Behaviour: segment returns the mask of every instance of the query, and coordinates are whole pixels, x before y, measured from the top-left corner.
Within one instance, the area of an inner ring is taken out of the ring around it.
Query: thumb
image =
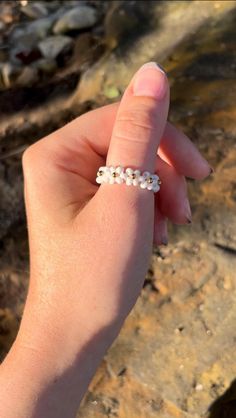
[[[163,70],[154,63],[150,62],[142,66],[134,76],[126,90],[120,104],[114,126],[107,157],[107,165],[114,166],[121,165],[125,167],[129,167],[154,172],[155,166],[156,154],[166,123],[169,105],[169,88],[167,78]]]

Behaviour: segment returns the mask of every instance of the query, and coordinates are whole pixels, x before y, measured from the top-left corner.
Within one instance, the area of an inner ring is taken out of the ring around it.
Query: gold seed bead
[[[162,183],[160,179],[158,179],[158,184],[161,185]]]
[[[98,176],[101,176],[103,173],[102,169],[101,171],[100,169],[97,173]]]
[[[112,178],[113,176],[115,178],[117,175],[117,173],[113,172],[112,174]]]
[[[152,182],[153,184],[153,179],[152,178],[148,178],[147,182],[151,184]]]
[[[136,177],[137,176],[133,173],[131,176],[132,179],[135,179]]]

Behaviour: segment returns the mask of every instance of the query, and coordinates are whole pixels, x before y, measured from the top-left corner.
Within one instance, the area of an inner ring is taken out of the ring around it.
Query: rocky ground
[[[236,89],[235,78],[236,66],[235,43],[236,1],[128,1],[122,2],[74,1],[1,2],[0,41],[0,250],[0,357],[4,357],[16,335],[24,303],[28,280],[28,250],[22,193],[21,152],[32,142],[63,124],[75,116],[102,104],[118,100],[134,71],[147,60],[158,60],[168,72],[172,89],[171,120],[189,135],[216,170],[211,177],[200,183],[189,181],[194,225],[184,227],[170,226],[170,242],[168,247],[155,249],[142,293],[134,310],[100,367],[78,414],[78,418],[106,417],[133,418],[236,418],[236,356],[235,352],[236,290],[235,280],[236,262],[236,225],[235,208],[236,194],[235,99]]]

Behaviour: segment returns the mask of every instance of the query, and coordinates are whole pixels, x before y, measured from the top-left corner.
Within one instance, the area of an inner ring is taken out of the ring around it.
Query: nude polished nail
[[[134,81],[133,88],[133,92],[135,96],[141,96],[152,97],[159,101],[165,97],[167,90],[168,83],[165,73],[155,62],[150,62],[143,65],[138,71],[135,76]]]

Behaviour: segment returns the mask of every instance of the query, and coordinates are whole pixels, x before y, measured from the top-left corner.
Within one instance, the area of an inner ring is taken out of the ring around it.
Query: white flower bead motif
[[[133,169],[129,167],[125,169],[121,166],[113,167],[115,166],[103,166],[105,167],[100,167],[97,173],[96,182],[99,184],[108,183],[112,185],[116,184],[120,184],[124,183],[129,186],[133,185],[137,187],[138,186],[143,189],[146,189],[150,191],[156,192],[160,190],[160,183],[159,176],[155,174],[151,174],[150,172],[146,171],[142,173],[140,170]]]

